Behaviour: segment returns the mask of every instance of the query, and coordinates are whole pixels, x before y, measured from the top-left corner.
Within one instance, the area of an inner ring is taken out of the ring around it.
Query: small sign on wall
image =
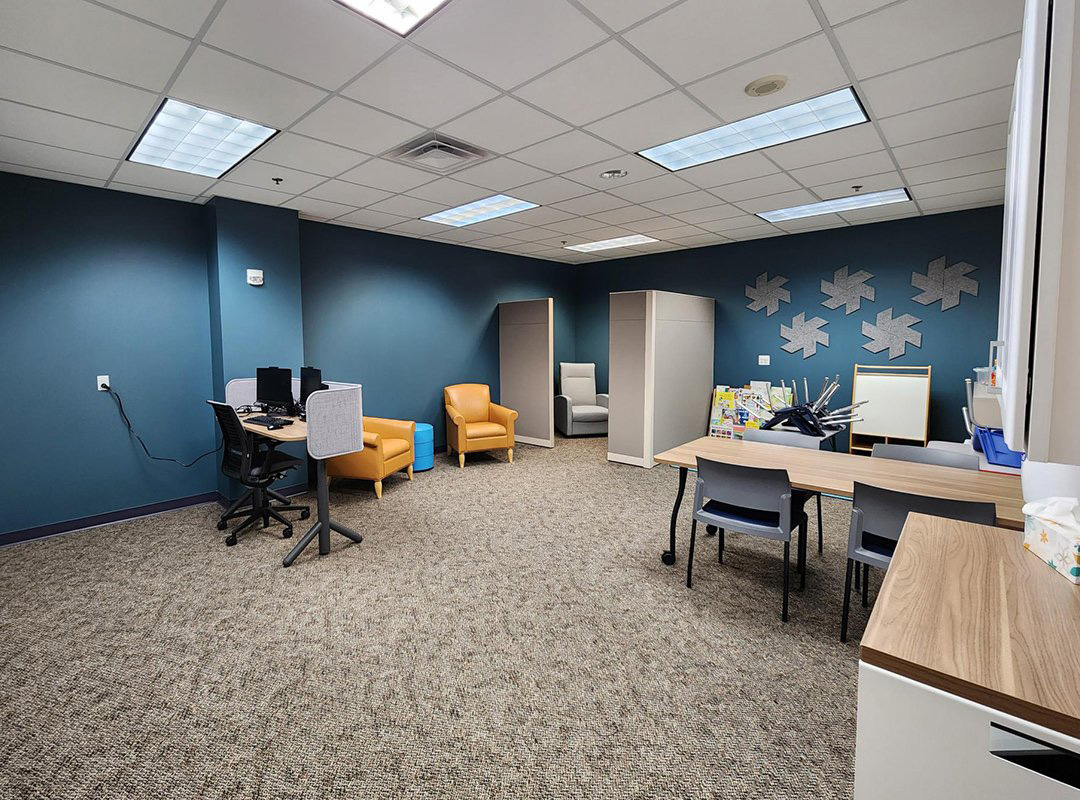
[[[262,286],[264,282],[263,270],[259,269],[247,269],[246,273],[248,285],[255,286]]]

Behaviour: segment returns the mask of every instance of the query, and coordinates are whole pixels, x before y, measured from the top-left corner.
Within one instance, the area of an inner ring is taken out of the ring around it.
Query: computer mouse
[[[267,430],[279,430],[283,428],[285,426],[278,424],[267,425]]]

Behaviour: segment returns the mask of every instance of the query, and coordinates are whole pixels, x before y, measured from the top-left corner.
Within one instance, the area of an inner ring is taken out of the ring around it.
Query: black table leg
[[[678,515],[684,493],[687,478],[688,468],[684,467],[679,467],[678,490],[672,512],[670,526],[670,540],[669,549],[662,554],[662,562],[666,565],[673,565],[675,561],[676,529]]]
[[[325,460],[317,460],[317,497],[318,519],[283,560],[283,566],[289,567],[305,548],[317,537],[319,541],[319,553],[324,556],[330,552],[330,531],[334,531],[357,543],[363,542],[361,534],[331,519],[329,512],[329,496]]]

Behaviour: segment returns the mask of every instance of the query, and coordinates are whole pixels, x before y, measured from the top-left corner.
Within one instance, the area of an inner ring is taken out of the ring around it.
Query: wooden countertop
[[[1075,586],[1023,549],[1021,536],[1017,532],[912,513],[906,523],[861,644],[862,661],[1062,733],[1080,739],[1080,586]]]
[[[280,414],[272,414],[266,416],[276,416],[291,419],[294,423],[277,430],[268,430],[265,426],[245,423],[244,421],[247,417],[264,415],[259,413],[239,414],[244,429],[252,433],[282,442],[290,442],[305,441],[307,437],[306,421],[302,421],[297,417],[286,417]]]
[[[915,494],[996,503],[998,525],[1022,530],[1024,524],[1022,491],[1019,478],[1008,475],[802,448],[739,440],[702,437],[664,452],[654,457],[657,462],[693,468],[698,455],[718,461],[750,466],[787,469],[793,487],[851,497],[855,481],[878,487]]]

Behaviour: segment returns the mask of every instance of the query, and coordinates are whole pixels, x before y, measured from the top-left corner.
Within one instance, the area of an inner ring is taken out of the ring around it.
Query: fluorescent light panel
[[[848,87],[834,92],[777,109],[641,151],[639,154],[670,170],[675,171],[752,151],[867,122],[868,118],[861,106],[852,88]]]
[[[216,178],[222,175],[249,155],[276,133],[275,129],[168,98],[152,120],[129,157],[130,161]]]
[[[843,212],[863,208],[906,202],[911,199],[906,188],[898,188],[878,192],[844,197],[810,204],[758,213],[758,216],[770,222],[779,222],[825,214]]]
[[[568,246],[564,248],[581,252],[590,252],[623,247],[654,242],[658,241],[657,239],[643,235],[638,234],[576,245]]]
[[[500,217],[538,207],[536,204],[500,194],[430,215],[422,218],[423,220],[456,227],[461,227]]]
[[[338,0],[344,5],[377,22],[402,36],[406,35],[448,0]]]

